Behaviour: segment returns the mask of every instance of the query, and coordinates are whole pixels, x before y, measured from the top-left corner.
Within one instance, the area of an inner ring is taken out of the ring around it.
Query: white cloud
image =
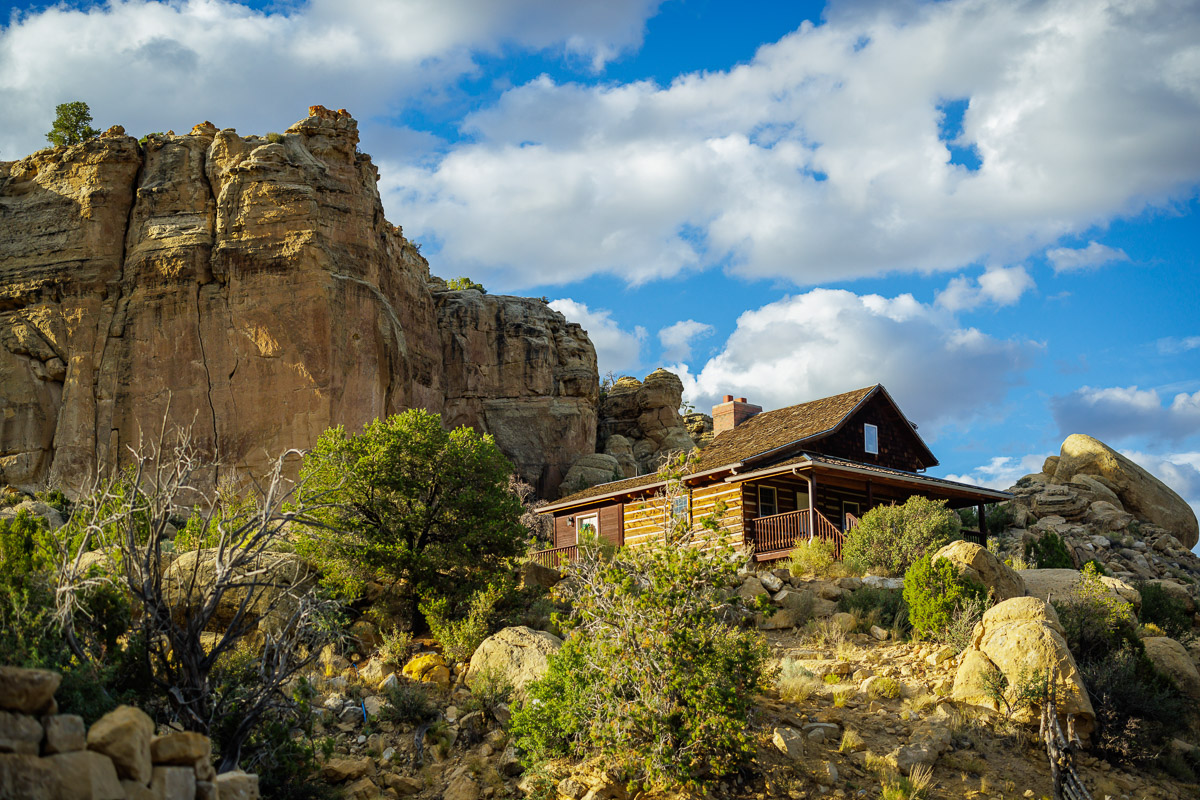
[[[692,355],[691,344],[696,339],[711,335],[716,329],[711,325],[690,319],[677,322],[660,330],[657,336],[664,349],[662,356],[664,360],[683,362],[690,360]]]
[[[1200,336],[1192,336],[1183,338],[1167,337],[1158,340],[1157,345],[1159,352],[1164,354],[1171,355],[1178,354],[1192,350],[1200,349]]]
[[[1032,343],[997,340],[973,328],[959,328],[947,311],[920,303],[907,293],[890,299],[877,295],[860,296],[847,291],[818,289],[743,313],[721,352],[695,373],[682,369],[686,395],[698,408],[705,408],[725,393],[743,396],[769,410],[882,382],[911,419],[921,425],[923,433],[931,436],[939,425],[971,419],[1002,398],[1007,388],[1018,381],[1037,349]]]
[[[721,264],[748,276],[782,276],[803,285],[903,270],[948,270],[972,263],[1008,264],[1100,223],[1193,193],[1200,175],[1195,133],[1200,126],[1200,8],[1153,0],[1134,4],[1088,0],[998,3],[981,0],[954,0],[933,4],[874,4],[801,29],[760,50],[751,62],[726,71],[683,75],[665,87],[648,82],[584,86],[537,78],[469,117],[464,128],[473,138],[431,165],[410,167],[391,181],[389,203],[410,233],[443,242],[439,259],[451,269],[514,287],[608,272],[635,283]],[[939,131],[946,101],[969,99],[954,145],[978,152],[979,169],[957,165]]]
[[[997,268],[989,269],[974,282],[964,276],[956,277],[950,281],[945,290],[938,292],[936,302],[951,311],[971,310],[987,302],[1000,306],[1012,305],[1017,302],[1024,292],[1034,289],[1036,284],[1023,266],[1015,266],[1008,268]]]
[[[611,371],[617,375],[627,374],[639,368],[641,346],[647,337],[647,330],[642,326],[635,326],[632,331],[622,329],[612,317],[612,311],[605,309],[590,309],[587,305],[568,298],[554,300],[549,304],[552,309],[564,315],[569,321],[579,323],[588,334],[596,350],[599,374],[603,376]]]
[[[1105,441],[1141,436],[1147,437],[1154,441],[1178,442],[1200,434],[1200,391],[1193,394],[1177,393],[1166,406],[1156,389],[1143,390],[1136,386],[1097,388],[1085,386],[1072,393],[1052,398],[1051,409],[1062,434],[1084,433]]]
[[[992,458],[987,464],[979,466],[965,474],[949,474],[944,476],[949,480],[1006,491],[1025,475],[1040,472],[1043,464],[1047,456],[1057,453],[1043,453],[1029,454],[1019,457],[1001,456]]]
[[[1076,249],[1061,247],[1048,250],[1046,254],[1056,273],[1093,269],[1109,263],[1120,261],[1130,261],[1129,256],[1121,249],[1116,249],[1091,241],[1087,247]]]
[[[455,78],[476,71],[475,54],[500,52],[503,47],[554,52],[599,67],[619,53],[640,46],[646,20],[661,0],[616,0],[604,3],[563,3],[556,0],[413,0],[309,0],[267,13],[227,0],[115,0],[79,10],[64,4],[35,12],[17,13],[0,30],[0,153],[10,160],[44,146],[57,103],[80,99],[88,102],[100,129],[117,122],[133,134],[172,128],[182,133],[206,118],[221,126],[239,126],[254,132],[282,129],[314,102],[349,109],[359,120],[388,115],[415,97],[432,104]]]

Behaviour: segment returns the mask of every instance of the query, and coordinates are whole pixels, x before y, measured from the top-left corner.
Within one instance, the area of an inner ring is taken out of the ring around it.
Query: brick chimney
[[[739,425],[762,411],[762,406],[749,404],[744,396],[735,399],[732,395],[725,395],[722,402],[714,406],[712,410],[714,437]]]

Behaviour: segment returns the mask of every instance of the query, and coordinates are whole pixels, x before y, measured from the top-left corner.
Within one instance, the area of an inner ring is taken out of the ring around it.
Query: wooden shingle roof
[[[793,444],[832,432],[857,408],[882,386],[876,385],[768,412],[763,412],[720,434],[701,452],[693,474],[717,470],[722,467],[735,465]],[[550,504],[547,509],[574,504],[591,498],[655,487],[664,482],[656,473],[597,485],[572,494]]]

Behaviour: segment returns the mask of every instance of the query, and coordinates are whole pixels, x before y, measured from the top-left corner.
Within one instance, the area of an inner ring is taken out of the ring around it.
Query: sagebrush
[[[945,501],[935,501],[919,496],[913,496],[902,505],[877,506],[863,515],[858,526],[847,532],[843,546],[843,559],[850,568],[859,572],[901,576],[921,555],[934,552],[960,534],[961,523],[957,514],[946,507]]]

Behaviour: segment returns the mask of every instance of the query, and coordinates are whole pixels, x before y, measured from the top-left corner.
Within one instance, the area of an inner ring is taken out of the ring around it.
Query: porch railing
[[[578,559],[578,545],[570,545],[539,551],[530,556],[529,560],[546,567],[557,568],[564,562],[573,563]]]
[[[857,527],[860,523],[860,519],[853,514],[847,512],[845,515],[845,531],[850,531]]]
[[[751,539],[756,557],[760,560],[786,556],[794,546],[797,539],[810,537],[808,509],[760,517],[751,521]],[[840,560],[843,538],[843,533],[818,511],[814,511],[815,525],[815,538],[833,543],[835,558]]]

